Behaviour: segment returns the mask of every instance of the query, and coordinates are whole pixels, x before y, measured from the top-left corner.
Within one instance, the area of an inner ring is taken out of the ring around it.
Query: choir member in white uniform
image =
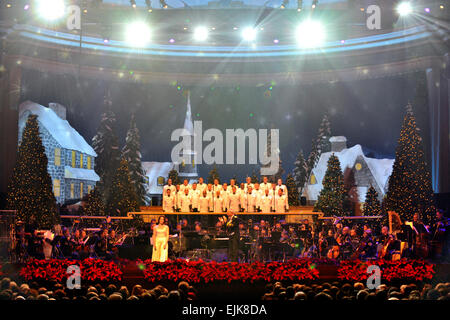
[[[193,183],[192,186],[190,193],[191,197],[191,201],[192,211],[194,212],[198,212],[199,210],[199,201],[201,194],[197,187],[197,183]]]
[[[191,202],[191,198],[188,187],[187,189],[186,187],[180,198],[180,211],[183,212],[190,212]]]
[[[187,179],[184,179],[183,183],[180,187],[180,191],[184,194],[185,193],[185,189],[188,189],[190,192],[191,188],[191,185],[189,184]]]
[[[176,197],[173,195],[172,194],[171,189],[167,189],[166,192],[165,196],[163,196],[163,211],[166,212],[174,212],[174,210],[176,206]]]
[[[167,186],[166,184],[163,188],[163,197],[166,194],[167,190],[171,190],[172,197],[173,195],[174,197],[176,190],[176,186],[172,184],[172,179],[169,178],[167,182]]]
[[[214,183],[212,188],[214,193],[218,192],[217,191],[221,192],[222,190],[222,186],[220,184],[218,179],[214,179]]]
[[[230,189],[227,184],[228,183],[224,183],[222,186],[221,197],[223,199],[224,205],[224,212],[227,208],[228,202],[228,198],[230,193]]]
[[[278,193],[275,197],[275,206],[274,208],[275,212],[280,213],[285,213],[288,209],[289,211],[288,198],[283,193],[282,188],[278,189]]]
[[[287,198],[288,197],[288,193],[286,185],[282,184],[282,179],[278,179],[276,188],[275,192],[277,192],[274,194],[278,194],[278,189],[282,189],[283,191],[283,196],[284,194]]]
[[[174,194],[176,201],[176,211],[179,211],[181,207],[180,201],[182,194],[181,190],[180,189],[181,186],[180,185],[176,185],[176,193],[174,193]]]
[[[209,205],[212,209],[213,205],[213,201],[214,197],[213,185],[212,184],[208,184],[207,187],[206,192],[207,190],[207,195],[210,201]]]
[[[210,200],[207,194],[207,192],[208,191],[204,190],[202,195],[199,199],[199,212],[202,213],[208,213],[210,210]]]
[[[227,207],[229,212],[239,212],[240,210],[240,195],[237,193],[236,186],[234,186],[230,195],[229,193],[228,200],[228,205]]]
[[[265,189],[265,193],[264,194],[260,199],[260,209],[262,213],[268,213],[272,212],[273,204],[273,198],[271,194],[269,189]]]
[[[264,194],[265,194],[265,190],[268,189],[269,191],[273,188],[272,187],[271,183],[268,182],[268,180],[267,176],[264,176],[263,179],[263,183],[260,184],[260,188],[263,193]]]
[[[245,209],[243,211],[252,213],[256,211],[257,195],[257,193],[253,191],[251,186],[248,186],[247,192],[241,195],[241,207]]]
[[[245,183],[241,183],[240,186],[240,187],[241,188],[237,189],[237,194],[238,192],[241,196],[242,195],[246,193]]]
[[[201,176],[199,179],[199,184],[198,182],[197,188],[200,192],[201,196],[203,193],[203,191],[207,189],[207,184],[204,183],[204,180]]]
[[[253,189],[254,189],[254,185],[251,181],[251,177],[247,177],[246,179],[246,183],[244,185],[244,189],[246,193],[247,191],[247,190],[249,186]]]
[[[237,187],[235,179],[231,179],[230,181],[230,185],[228,189],[229,194],[233,193],[232,192],[233,187],[236,187],[237,191],[238,189],[238,185]]]
[[[214,212],[225,212],[225,203],[220,191],[216,191],[216,195],[214,198]]]

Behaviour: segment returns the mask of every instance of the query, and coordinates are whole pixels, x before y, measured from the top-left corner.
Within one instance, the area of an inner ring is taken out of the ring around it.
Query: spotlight
[[[318,4],[318,0],[313,0],[312,3],[312,9],[315,9],[316,8]]]
[[[298,43],[300,47],[305,48],[311,48],[318,47],[322,45],[325,39],[325,30],[322,24],[318,21],[310,20],[306,20],[300,24],[297,28],[297,35],[296,33]]]
[[[194,39],[198,41],[205,41],[208,37],[208,33],[209,33],[207,28],[202,26],[198,26],[194,31]]]
[[[165,0],[160,0],[160,4],[163,9],[167,9],[168,7],[168,6]]]
[[[130,3],[133,8],[136,8],[136,1],[134,0],[130,0]]]
[[[299,13],[302,9],[303,5],[303,0],[298,0],[297,3],[297,10]]]
[[[413,10],[411,4],[408,2],[403,2],[399,4],[396,9],[400,16],[406,16],[410,14]]]
[[[13,6],[9,3],[7,3],[6,6],[7,8],[11,8]]]
[[[148,12],[152,12],[152,7],[151,0],[145,0],[146,5],[148,10]]]
[[[128,42],[131,46],[138,47],[142,47],[144,46],[150,41],[151,37],[151,31],[149,27],[146,23],[141,21],[137,21],[132,23],[127,26],[126,30],[126,34],[127,44]]]
[[[247,27],[243,29],[242,34],[242,38],[246,41],[254,41],[256,38],[256,29],[255,29],[251,27]]]
[[[288,5],[289,4],[289,0],[283,0],[283,1],[280,7],[281,9],[285,9]]]
[[[58,19],[62,17],[65,13],[65,7],[64,0],[39,0],[37,4],[37,12],[40,17],[46,20],[53,21]]]

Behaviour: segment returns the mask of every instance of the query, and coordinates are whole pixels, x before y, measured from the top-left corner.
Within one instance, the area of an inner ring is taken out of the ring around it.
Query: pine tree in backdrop
[[[303,151],[301,150],[298,154],[296,161],[294,162],[293,177],[299,194],[301,195],[302,191],[303,188],[306,182],[306,180],[307,166],[303,155]]]
[[[131,117],[130,126],[126,138],[126,142],[122,151],[122,156],[128,163],[131,180],[135,188],[138,199],[139,206],[143,206],[149,203],[150,200],[147,191],[146,177],[142,168],[141,156],[140,147],[140,137],[138,127],[137,129],[134,113]]]
[[[414,214],[419,213],[420,217],[424,223],[433,223],[435,216],[435,210],[431,180],[431,176],[426,165],[422,140],[419,129],[416,124],[415,118],[412,111],[411,105],[408,105],[398,141],[392,174],[389,178],[389,185],[385,200],[385,208],[389,211],[395,211],[403,220],[411,221]]]
[[[254,183],[259,183],[259,181],[257,173],[253,168],[251,176],[251,183],[256,184]]]
[[[108,200],[106,205],[107,211],[107,215],[112,216],[126,216],[128,212],[138,211],[139,209],[138,200],[134,186],[131,180],[127,160],[122,159],[119,166],[116,171],[110,190]]]
[[[52,181],[47,169],[48,161],[42,141],[39,132],[39,125],[36,115],[30,115],[23,131],[21,142],[18,149],[17,159],[9,185],[7,201],[9,209],[17,211],[17,219],[22,221],[27,224],[40,228],[49,228],[59,221],[57,210],[56,200],[52,188]]]
[[[299,192],[295,181],[292,175],[288,173],[286,181],[286,185],[288,192],[288,201],[289,205],[293,206],[297,206],[300,204],[299,199]]]
[[[316,139],[312,141],[312,145],[310,154],[308,158],[307,165],[307,173],[306,177],[309,177],[313,168],[314,168],[323,152],[327,152],[331,150],[330,144],[329,140],[331,136],[331,126],[327,114],[325,114],[320,125]]]
[[[343,215],[344,185],[344,181],[343,174],[340,167],[340,162],[338,158],[333,154],[329,158],[327,165],[327,169],[323,181],[323,187],[319,195],[318,200],[314,206],[314,210],[318,211],[322,211],[326,216],[341,216]]]
[[[181,183],[178,172],[176,169],[173,169],[169,171],[168,175],[168,179],[171,179],[173,185],[177,185],[181,184]]]
[[[105,97],[104,106],[105,110],[101,117],[101,122],[97,134],[93,137],[92,146],[97,154],[95,161],[95,169],[101,180],[96,184],[105,202],[109,195],[109,189],[111,188],[113,179],[120,162],[120,154],[118,140],[114,130],[116,119],[111,107],[112,103],[109,97]]]
[[[105,206],[100,193],[97,189],[98,188],[94,188],[90,193],[85,196],[83,210],[83,214],[89,216],[104,216],[105,214]]]
[[[208,175],[207,182],[211,184],[213,184],[215,179],[218,179],[220,184],[220,178],[216,165],[214,165],[212,169],[210,171]]]
[[[365,202],[363,206],[363,215],[366,216],[376,216],[381,214],[381,205],[379,200],[378,199],[378,194],[374,187],[372,186],[371,185],[367,192]]]

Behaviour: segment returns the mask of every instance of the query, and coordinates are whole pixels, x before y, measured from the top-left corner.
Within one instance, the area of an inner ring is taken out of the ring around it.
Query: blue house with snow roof
[[[99,181],[99,177],[94,170],[94,165],[97,154],[81,135],[72,127],[66,119],[66,108],[58,103],[51,103],[46,107],[34,102],[26,101],[19,106],[19,144],[29,115],[33,114],[38,116],[39,130],[48,160],[48,171],[51,177],[53,185],[53,191],[58,203],[63,204],[67,202],[82,198],[94,188],[97,181]]]

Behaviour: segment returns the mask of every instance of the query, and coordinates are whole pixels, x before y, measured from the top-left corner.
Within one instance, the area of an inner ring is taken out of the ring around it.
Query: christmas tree
[[[300,195],[302,192],[302,190],[306,182],[306,178],[307,168],[305,160],[303,155],[303,151],[301,150],[298,155],[296,160],[294,164],[293,177],[299,193]]]
[[[320,157],[323,152],[327,152],[331,149],[329,140],[331,136],[331,126],[327,114],[325,114],[320,125],[317,137],[312,142],[312,146],[310,154],[308,158],[307,165],[307,173],[306,177],[309,177],[312,170],[315,166]]]
[[[286,185],[288,192],[288,201],[289,205],[296,206],[300,205],[299,200],[299,192],[297,186],[293,177],[290,173],[289,175],[288,173],[286,181]]]
[[[257,174],[255,170],[253,168],[251,176],[251,183],[256,184],[254,183],[259,183],[258,175]]]
[[[18,149],[17,159],[9,185],[7,201],[9,209],[16,210],[17,215],[17,219],[29,225],[40,228],[50,228],[59,221],[55,196],[52,190],[52,181],[47,169],[48,161],[42,141],[39,132],[39,125],[36,115],[30,115],[24,128],[20,145]]]
[[[105,214],[105,208],[103,200],[101,195],[97,188],[95,188],[88,194],[87,194],[83,200],[83,214],[89,216],[104,216]]]
[[[147,189],[146,178],[144,172],[142,168],[140,146],[140,138],[139,131],[136,125],[134,114],[131,116],[130,127],[127,133],[125,146],[122,151],[122,156],[128,163],[130,174],[131,180],[135,188],[138,199],[139,206],[143,206],[149,203],[149,197],[147,193]]]
[[[319,195],[318,200],[315,205],[314,208],[315,211],[321,211],[327,216],[342,216],[343,214],[344,187],[344,183],[343,174],[340,167],[340,162],[338,158],[333,154],[329,158],[327,165],[327,169],[323,181],[323,187]]]
[[[126,160],[122,159],[119,166],[116,171],[110,190],[109,196],[107,202],[107,215],[114,216],[126,216],[128,212],[138,211],[139,208],[137,195],[129,173],[128,164]]]
[[[372,186],[371,185],[366,194],[366,197],[365,202],[363,208],[363,215],[366,216],[375,216],[380,215],[381,211],[381,205],[379,200],[378,199],[378,194],[374,187]]]
[[[215,164],[209,173],[207,180],[207,181],[209,184],[213,184],[215,179],[218,179],[220,184],[220,177]]]
[[[389,178],[389,185],[385,200],[385,207],[387,211],[395,211],[403,220],[410,221],[415,213],[419,213],[420,218],[425,223],[432,223],[435,217],[435,211],[431,181],[431,176],[427,168],[423,148],[422,138],[410,105],[408,105],[398,141],[392,174]]]
[[[101,193],[104,200],[108,199],[109,195],[109,190],[112,185],[115,172],[119,165],[120,154],[119,149],[118,140],[114,130],[116,119],[111,107],[112,104],[108,96],[106,97],[104,103],[105,110],[101,117],[100,125],[97,133],[93,138],[92,144],[93,148],[97,154],[95,161],[95,170],[99,176],[100,180],[97,185],[99,192]]]
[[[168,174],[168,179],[171,179],[173,185],[177,185],[181,184],[178,172],[176,169],[172,169]]]

